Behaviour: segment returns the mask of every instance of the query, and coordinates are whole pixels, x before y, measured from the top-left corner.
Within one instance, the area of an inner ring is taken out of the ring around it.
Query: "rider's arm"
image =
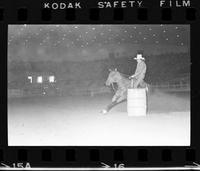
[[[141,74],[145,74],[146,70],[146,65],[143,61],[142,63],[138,64],[136,69],[135,74],[134,74],[130,77],[135,77]]]

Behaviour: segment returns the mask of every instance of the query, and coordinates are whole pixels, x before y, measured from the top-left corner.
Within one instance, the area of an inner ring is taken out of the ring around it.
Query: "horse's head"
[[[121,79],[121,75],[120,74],[117,70],[118,69],[113,70],[109,69],[109,73],[110,72],[106,81],[106,86],[110,86],[112,83],[116,83],[117,82]]]

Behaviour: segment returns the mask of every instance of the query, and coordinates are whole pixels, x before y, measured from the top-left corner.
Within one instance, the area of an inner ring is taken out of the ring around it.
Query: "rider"
[[[143,54],[137,54],[136,58],[133,59],[137,60],[137,66],[135,72],[136,73],[129,77],[131,80],[131,78],[135,78],[136,80],[136,81],[133,86],[135,88],[136,88],[140,85],[141,85],[144,79],[146,71],[146,67],[147,69],[145,62],[144,63],[145,59],[142,55]]]

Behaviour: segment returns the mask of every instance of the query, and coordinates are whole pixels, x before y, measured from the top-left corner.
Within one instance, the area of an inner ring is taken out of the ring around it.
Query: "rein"
[[[111,83],[112,87],[112,88],[114,91],[115,93],[116,91],[116,90],[113,83]]]
[[[126,77],[130,77],[130,75],[124,74],[119,72],[120,74]]]

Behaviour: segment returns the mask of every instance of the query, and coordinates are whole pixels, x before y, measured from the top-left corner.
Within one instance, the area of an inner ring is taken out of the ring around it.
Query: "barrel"
[[[142,88],[136,88],[134,89],[128,89],[127,104],[127,108],[128,116],[146,116],[147,110],[147,102],[146,93],[146,89]]]

